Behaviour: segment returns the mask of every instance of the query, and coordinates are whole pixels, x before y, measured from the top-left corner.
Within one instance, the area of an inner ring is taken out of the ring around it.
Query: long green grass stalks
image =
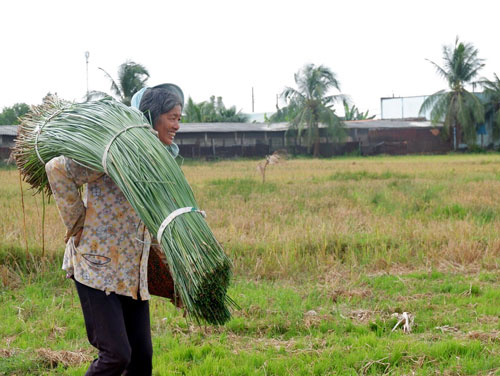
[[[53,97],[42,105],[34,108],[21,124],[14,152],[17,165],[26,181],[36,190],[50,192],[44,165],[53,158],[62,155],[71,158],[86,167],[103,172],[103,153],[113,137],[105,162],[107,173],[121,190],[154,237],[167,216],[177,209],[185,207],[198,208],[192,190],[174,159],[151,130],[141,112],[111,100],[105,100],[78,104],[63,102]],[[203,321],[214,324],[222,324],[230,318],[229,308],[235,303],[226,294],[230,281],[232,265],[201,214],[194,211],[176,217],[167,227],[161,240],[161,245],[167,259],[176,287],[189,314],[198,322]]]

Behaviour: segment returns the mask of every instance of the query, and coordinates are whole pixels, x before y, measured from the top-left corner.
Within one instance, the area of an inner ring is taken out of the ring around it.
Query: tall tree
[[[202,115],[201,106],[197,105],[192,99],[193,98],[189,97],[184,107],[184,113],[182,119],[183,122],[192,123],[197,123],[202,122]]]
[[[134,94],[141,89],[146,86],[146,83],[150,75],[147,69],[142,65],[129,60],[119,66],[118,73],[118,81],[115,81],[111,75],[102,68],[98,68],[102,70],[111,83],[111,91],[121,102],[127,105],[130,105],[131,99]],[[92,99],[109,95],[107,93],[96,91],[89,92],[88,99]]]
[[[348,102],[347,100],[343,100],[344,112],[345,114],[343,120],[347,121],[356,120],[369,120],[374,119],[376,115],[369,116],[369,109],[365,112],[360,112],[359,110],[354,104],[350,107]]]
[[[4,107],[0,115],[0,125],[16,125],[20,123],[19,118],[26,114],[30,108],[26,103],[17,103],[10,107]]]
[[[343,135],[343,124],[341,120],[335,113],[333,106],[337,101],[344,99],[343,95],[327,95],[333,89],[340,91],[340,85],[335,74],[328,68],[321,65],[308,64],[298,71],[294,76],[297,89],[289,87],[285,88],[281,95],[287,102],[289,107],[293,108],[296,112],[291,122],[291,128],[298,130],[298,138],[306,130],[309,152],[313,147],[313,154],[315,157],[319,156],[319,145],[320,141],[319,126],[320,123],[327,125],[330,134],[335,138],[340,139]]]
[[[266,122],[271,123],[287,122],[291,123],[293,120],[297,115],[299,109],[293,104],[295,103],[291,103],[287,106],[285,106],[281,108],[278,107],[278,104],[276,104],[276,109],[278,110],[274,113],[268,118],[265,115]]]
[[[483,79],[480,83],[483,87],[483,93],[485,100],[485,106],[486,116],[492,119],[493,137],[497,141],[500,137],[500,80],[496,74],[494,74],[494,80]]]
[[[423,103],[420,109],[420,114],[425,114],[429,109],[432,123],[443,122],[445,134],[450,135],[455,134],[451,141],[456,149],[463,140],[470,143],[476,142],[476,125],[484,121],[484,109],[478,97],[464,88],[466,84],[473,84],[476,77],[484,65],[483,60],[478,57],[478,51],[472,44],[460,42],[457,36],[454,46],[443,46],[443,67],[429,60],[435,67],[438,74],[448,82],[449,90],[441,90],[429,96]]]
[[[247,116],[238,111],[234,105],[228,108],[223,104],[222,97],[211,96],[209,101],[204,101],[197,104],[189,97],[184,110],[183,122],[190,123],[196,123],[203,122],[207,123],[218,122],[243,122],[247,121]]]

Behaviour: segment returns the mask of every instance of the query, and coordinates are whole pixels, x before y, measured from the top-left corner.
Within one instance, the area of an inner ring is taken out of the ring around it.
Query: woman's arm
[[[81,232],[85,219],[85,207],[80,195],[79,189],[83,184],[91,182],[101,177],[103,173],[83,167],[72,160],[63,156],[54,158],[47,163],[45,167],[47,175],[56,204],[63,222],[66,227],[65,243],[71,237]]]

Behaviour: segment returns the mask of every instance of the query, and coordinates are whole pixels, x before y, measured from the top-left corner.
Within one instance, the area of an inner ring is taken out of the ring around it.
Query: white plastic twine
[[[167,226],[178,216],[187,213],[192,212],[196,212],[200,213],[203,217],[206,217],[206,212],[192,207],[183,207],[185,208],[180,208],[176,210],[169,214],[165,220],[161,224],[157,233],[157,237],[156,237],[159,244],[161,244],[161,241],[163,233]]]
[[[150,124],[145,124],[141,125],[135,125],[129,126],[121,130],[113,136],[114,137],[110,140],[105,149],[102,158],[102,166],[104,171],[106,175],[108,175],[107,166],[107,158],[109,150],[112,144],[116,138],[126,131],[133,128],[150,128]]]

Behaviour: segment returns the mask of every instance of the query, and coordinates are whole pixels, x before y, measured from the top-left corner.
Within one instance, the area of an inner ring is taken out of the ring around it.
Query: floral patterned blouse
[[[49,161],[45,167],[49,181],[59,212],[67,230],[66,237],[67,241],[62,268],[77,281],[90,287],[104,291],[108,294],[112,292],[138,299],[146,300],[150,298],[147,281],[147,268],[151,239],[148,231],[121,191],[107,175],[87,168],[64,156],[60,156]],[[79,245],[75,246],[73,236],[83,227],[83,231]],[[79,188],[86,183],[87,185],[83,201]]]

